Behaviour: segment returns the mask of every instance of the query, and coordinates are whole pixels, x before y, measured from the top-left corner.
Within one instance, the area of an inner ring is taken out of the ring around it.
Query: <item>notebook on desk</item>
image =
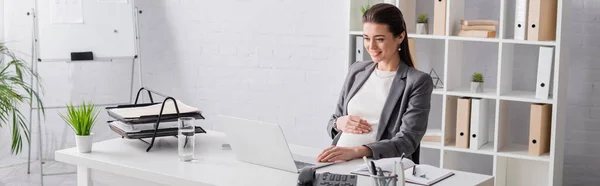
[[[422,185],[428,185],[426,186],[432,185],[449,177],[455,174],[451,170],[445,169],[424,164],[420,164],[407,169],[405,169],[404,173],[406,182]]]

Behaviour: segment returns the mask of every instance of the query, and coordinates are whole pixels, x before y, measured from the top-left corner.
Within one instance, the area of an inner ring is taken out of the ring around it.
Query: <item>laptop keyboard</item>
[[[314,166],[314,164],[307,163],[299,161],[294,161],[296,165],[297,168],[300,169],[311,166]]]

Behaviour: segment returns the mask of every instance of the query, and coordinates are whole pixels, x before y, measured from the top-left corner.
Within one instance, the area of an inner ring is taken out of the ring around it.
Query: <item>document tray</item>
[[[156,137],[173,136],[177,136],[178,134],[178,128],[174,128],[160,129],[156,130],[156,136],[154,136],[154,130],[143,130],[139,132],[132,133],[128,133],[112,125],[109,125],[110,129],[112,130],[123,137],[129,139],[134,139],[151,138]],[[199,126],[195,126],[195,133],[206,133],[206,131]]]

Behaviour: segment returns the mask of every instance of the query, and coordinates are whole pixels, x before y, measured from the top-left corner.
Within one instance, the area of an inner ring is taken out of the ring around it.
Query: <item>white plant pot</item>
[[[471,86],[470,89],[472,93],[483,93],[483,83],[481,82],[471,82]]]
[[[416,28],[416,34],[426,34],[424,35],[428,34],[428,24],[426,23],[417,23]]]
[[[76,135],[76,145],[79,153],[90,153],[92,149],[93,139],[93,133],[89,133],[91,134],[88,136],[82,136]]]

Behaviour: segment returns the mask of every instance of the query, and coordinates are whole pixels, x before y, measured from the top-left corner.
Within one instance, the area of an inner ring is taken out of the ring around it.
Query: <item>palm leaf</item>
[[[30,140],[30,136],[28,124],[29,120],[26,120],[19,107],[22,103],[28,103],[29,106],[33,106],[33,103],[38,104],[39,111],[45,116],[45,110],[41,100],[40,95],[37,89],[43,89],[40,83],[41,78],[30,68],[26,65],[25,61],[19,58],[4,45],[4,43],[0,43],[0,55],[5,55],[5,58],[0,60],[0,64],[9,61],[2,68],[0,71],[0,129],[5,124],[7,124],[11,130],[11,154],[19,154],[22,150],[24,140],[29,146]],[[33,78],[37,82],[37,87],[27,82],[28,77]]]

